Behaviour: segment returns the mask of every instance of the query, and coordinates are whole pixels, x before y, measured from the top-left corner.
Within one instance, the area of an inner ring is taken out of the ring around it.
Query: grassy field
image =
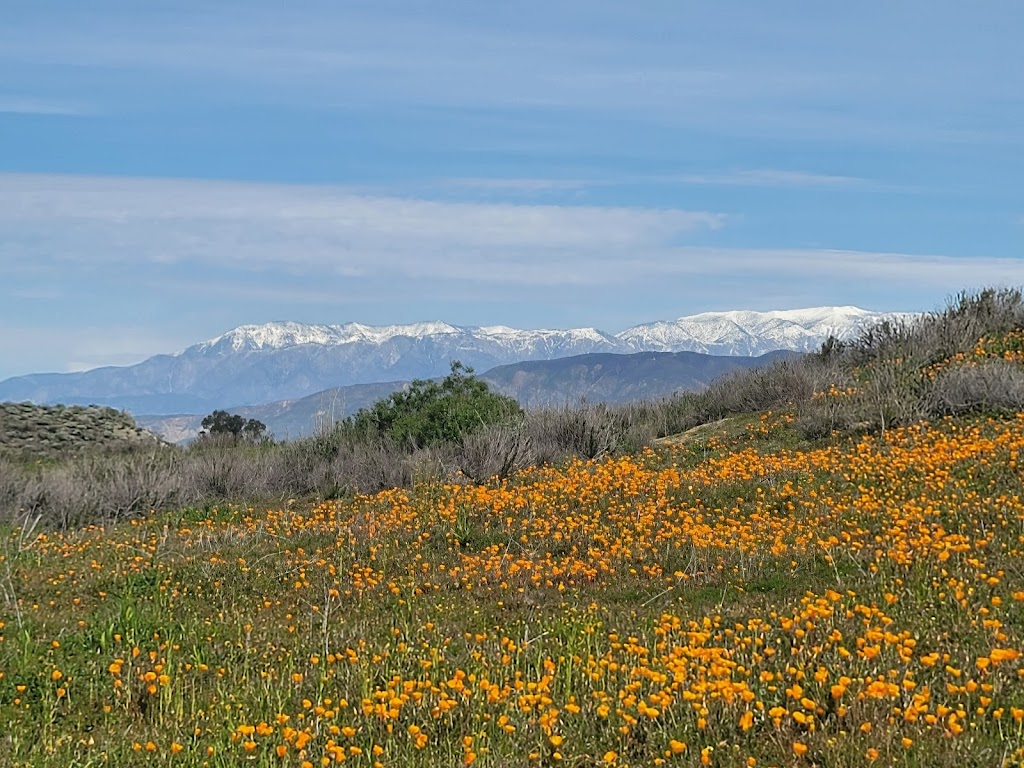
[[[527,470],[507,482],[479,486],[429,484],[317,505],[294,502],[273,510],[211,507],[67,532],[6,529],[0,548],[0,765],[521,766],[671,765],[762,766],[991,766],[1020,764],[1024,753],[1024,504],[1021,471],[1024,418],[951,420],[810,444],[793,433],[785,415],[763,414],[632,456]]]

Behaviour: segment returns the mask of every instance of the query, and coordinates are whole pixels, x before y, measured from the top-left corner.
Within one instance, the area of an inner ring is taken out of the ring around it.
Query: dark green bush
[[[223,410],[215,410],[201,421],[202,430],[200,434],[200,438],[213,437],[220,437],[251,442],[260,442],[266,438],[266,426],[263,422],[251,418],[247,420],[243,417]]]
[[[518,403],[511,398],[492,392],[486,383],[475,377],[473,370],[456,361],[451,364],[451,372],[442,382],[416,379],[407,389],[396,392],[367,409],[363,409],[345,422],[345,428],[355,434],[390,439],[399,445],[411,449],[458,443],[468,434],[490,425],[508,424],[523,413]]]

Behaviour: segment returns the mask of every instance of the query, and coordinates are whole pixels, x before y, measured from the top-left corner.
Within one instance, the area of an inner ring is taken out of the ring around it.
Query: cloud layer
[[[442,280],[489,285],[630,285],[665,276],[698,275],[710,278],[763,273],[796,281],[817,277],[860,280],[906,280],[938,286],[981,280],[1009,281],[1024,279],[1024,264],[1021,260],[861,252],[835,249],[735,248],[693,243],[711,237],[729,221],[721,212],[616,207],[452,202],[354,193],[343,188],[176,180],[0,174],[0,224],[6,236],[0,246],[0,263],[12,273],[34,274],[103,268],[130,270],[146,265],[181,270],[183,275],[218,269],[265,274],[283,273],[303,277],[383,278],[393,280]]]
[[[304,275],[383,276],[529,284],[580,283],[621,279],[622,263],[642,260],[644,254],[682,242],[692,233],[717,230],[727,222],[724,213],[611,207],[442,202],[409,198],[360,195],[336,188],[212,182],[21,175],[0,175],[0,225],[7,234],[0,255],[10,266],[72,263],[82,265],[152,263],[210,265],[253,271],[280,270]]]

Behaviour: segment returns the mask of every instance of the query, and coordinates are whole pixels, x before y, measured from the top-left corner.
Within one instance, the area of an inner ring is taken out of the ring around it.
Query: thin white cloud
[[[215,182],[0,174],[0,222],[7,235],[0,247],[0,262],[38,265],[40,260],[86,264],[137,263],[221,265],[256,271],[279,269],[293,274],[320,271],[352,277],[391,273],[397,277],[443,277],[494,282],[545,283],[601,279],[586,269],[596,263],[628,261],[634,253],[679,242],[691,233],[722,228],[727,218],[721,213],[664,209],[635,209],[619,207],[455,203],[395,197],[358,195],[337,188]]]
[[[470,286],[482,298],[516,288],[597,290],[659,288],[678,280],[694,285],[737,284],[752,297],[764,281],[865,286],[865,290],[933,287],[936,292],[956,291],[969,284],[1024,282],[1024,259],[976,258],[820,249],[726,248],[687,244],[689,237],[705,238],[728,221],[722,213],[616,207],[449,202],[354,194],[339,188],[197,181],[0,174],[0,268],[20,277],[19,289],[45,284],[48,275],[57,281],[109,273],[131,282],[166,278],[198,285],[233,274],[241,291],[270,297],[276,287],[296,301],[307,290],[318,303],[344,287],[386,284],[396,297],[429,298],[429,292],[454,285]]]
[[[0,114],[48,115],[59,116],[77,116],[87,114],[89,111],[78,105],[61,102],[13,97],[0,94]]]
[[[577,179],[539,178],[484,178],[463,177],[444,179],[435,183],[435,187],[476,190],[490,192],[525,194],[534,194],[547,192],[574,191],[597,185],[607,185],[609,181]]]
[[[833,249],[735,248],[696,248],[673,249],[677,257],[668,270],[677,274],[712,275],[728,271],[747,275],[752,279],[759,275],[807,280],[823,279],[870,285],[873,281],[885,283],[889,287],[896,285],[911,285],[917,288],[932,286],[937,292],[958,291],[971,286],[1023,284],[1024,280],[1024,258],[973,257],[961,258],[930,254],[914,254]]]
[[[869,180],[858,177],[776,169],[753,169],[723,173],[693,174],[681,175],[677,177],[664,177],[689,184],[757,187],[792,188],[845,188],[862,186],[870,184]]]
[[[64,292],[57,288],[43,285],[45,286],[21,288],[16,288],[9,291],[8,294],[11,298],[32,301],[55,301],[64,297]]]
[[[555,192],[579,191],[591,188],[605,188],[640,185],[695,185],[782,188],[874,188],[882,185],[869,179],[855,176],[783,169],[760,168],[696,173],[644,175],[622,174],[613,177],[601,176],[590,178],[460,178],[444,179],[430,186],[434,188],[466,189],[487,192],[525,194],[539,194]]]

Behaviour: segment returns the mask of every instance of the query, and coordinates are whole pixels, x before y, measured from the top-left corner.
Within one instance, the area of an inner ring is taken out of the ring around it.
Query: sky
[[[237,325],[273,321],[386,324],[425,321],[538,328],[597,327],[608,332],[703,311],[847,305],[894,311],[933,310],[961,290],[1024,284],[1024,50],[1024,4],[1016,0],[867,0],[857,3],[732,1],[480,0],[169,1],[109,0],[2,0],[0,31],[0,377],[128,364],[221,334]]]

